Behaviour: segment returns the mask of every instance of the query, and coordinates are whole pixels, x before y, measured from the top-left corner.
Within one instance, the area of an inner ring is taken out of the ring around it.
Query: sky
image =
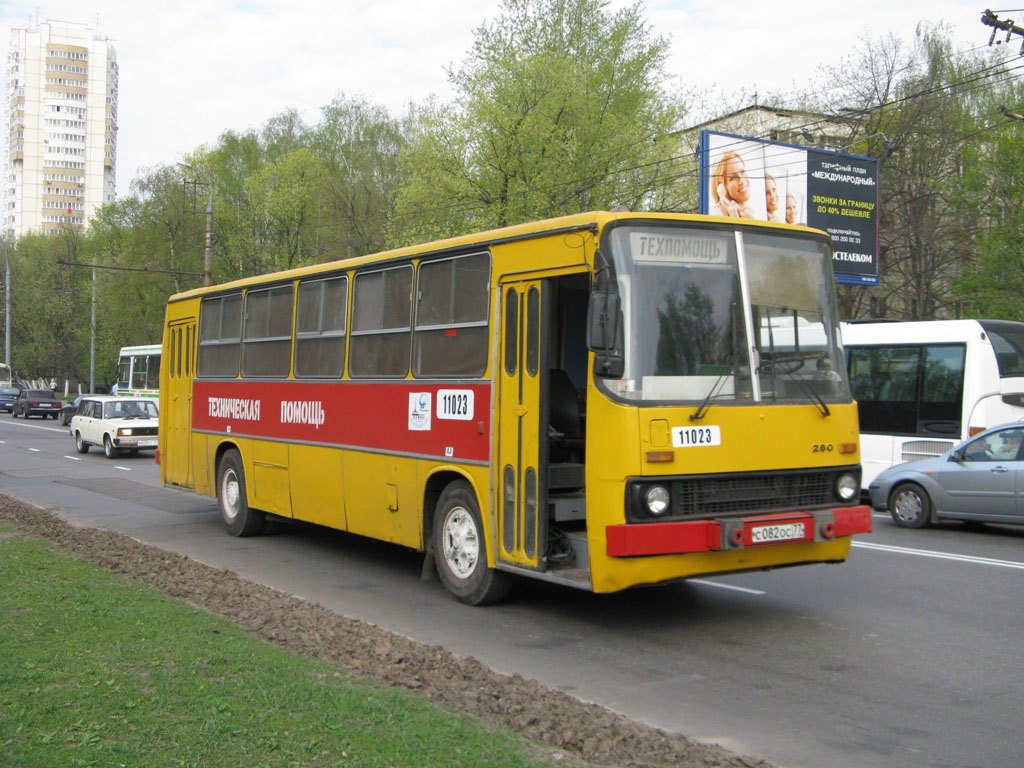
[[[175,163],[202,144],[214,145],[223,131],[257,129],[274,115],[295,108],[309,124],[317,123],[321,109],[339,95],[364,97],[398,114],[433,95],[445,101],[453,95],[445,68],[460,65],[472,45],[474,30],[500,13],[497,0],[161,0],[81,0],[60,2],[0,0],[0,31],[6,55],[12,29],[50,20],[79,22],[97,29],[116,44],[119,73],[117,195],[128,195],[131,181],[147,168]],[[958,51],[986,45],[992,30],[979,22],[984,6],[949,0],[861,0],[857,2],[770,0],[647,0],[641,5],[653,33],[671,40],[667,70],[679,86],[719,93],[790,91],[809,82],[820,67],[840,65],[864,37],[877,38],[891,32],[909,43],[919,22],[946,22]],[[630,0],[610,0],[612,10],[631,4]]]

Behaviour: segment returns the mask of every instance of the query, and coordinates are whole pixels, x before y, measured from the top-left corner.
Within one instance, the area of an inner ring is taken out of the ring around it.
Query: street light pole
[[[211,268],[212,262],[212,239],[213,217],[213,187],[211,177],[205,172],[188,163],[178,162],[179,166],[192,170],[206,181],[209,192],[205,225],[204,256],[204,266],[202,278],[202,283],[204,287],[212,284]]]
[[[4,362],[9,368],[11,364],[11,284],[10,261],[10,246],[11,242],[8,233],[0,233],[0,247],[2,247],[4,253],[5,271],[4,283],[5,301],[5,333]]]

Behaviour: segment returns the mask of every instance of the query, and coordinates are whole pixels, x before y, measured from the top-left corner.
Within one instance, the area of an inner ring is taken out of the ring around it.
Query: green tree
[[[979,75],[990,71],[991,62],[982,55],[955,55],[948,33],[941,27],[921,27],[911,47],[891,35],[877,40],[864,40],[860,51],[844,66],[832,71],[830,93],[835,95],[828,111],[848,114],[852,134],[850,151],[880,158],[880,214],[881,284],[878,288],[843,286],[840,291],[844,317],[887,316],[911,320],[926,320],[957,316],[961,309],[954,288],[964,267],[973,259],[972,249],[964,250],[963,230],[970,225],[956,201],[962,189],[967,156],[979,135]]]
[[[409,145],[403,156],[403,176],[392,233],[395,242],[407,242],[618,204],[635,208],[646,207],[660,187],[659,170],[669,159],[673,144],[666,139],[683,112],[679,101],[668,93],[664,65],[668,41],[650,33],[638,4],[611,13],[603,0],[504,0],[498,20],[479,28],[471,51],[461,67],[448,74],[459,95],[453,104],[428,103],[412,112]]]
[[[25,378],[83,378],[84,371],[81,365],[88,342],[87,310],[90,295],[88,274],[73,265],[84,257],[84,239],[76,229],[68,228],[54,235],[27,235],[19,239],[11,256],[12,324],[12,366],[17,376]]]
[[[1020,246],[1024,231],[1024,142],[1024,123],[1002,116],[1000,107],[1007,104],[1016,106],[1024,102],[1024,91],[1018,83],[1004,81],[990,92],[988,122],[991,128],[980,133],[983,140],[972,143],[966,156],[962,192],[957,200],[963,221],[972,223],[964,231],[965,249],[976,252],[976,258],[966,265],[954,289],[964,306],[966,316],[1019,320],[1024,321],[1024,253]]]

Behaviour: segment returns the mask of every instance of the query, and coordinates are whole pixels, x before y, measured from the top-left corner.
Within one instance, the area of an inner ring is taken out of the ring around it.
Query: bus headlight
[[[656,485],[651,487],[646,491],[645,498],[648,512],[653,516],[657,517],[662,515],[669,509],[670,503],[670,495],[668,490],[664,486]]]
[[[859,490],[858,483],[856,476],[850,473],[844,473],[838,477],[836,484],[836,492],[838,497],[844,501],[849,501],[854,499]]]

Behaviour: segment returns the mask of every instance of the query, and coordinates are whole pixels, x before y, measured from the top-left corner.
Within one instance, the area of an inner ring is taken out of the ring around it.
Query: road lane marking
[[[37,448],[28,448],[29,451],[34,452],[42,452],[42,450]]]
[[[927,550],[922,550],[867,542],[855,541],[851,543],[854,547],[922,557],[928,557],[936,559],[949,560],[1014,569],[1024,570],[1024,562],[1005,560]]]
[[[60,428],[43,426],[17,422],[3,422],[11,426],[26,428],[40,429],[68,434],[69,431],[67,427]]]
[[[77,457],[66,455],[62,457],[64,458],[76,461],[82,461],[81,457]]]
[[[115,469],[126,471],[132,471],[130,468],[122,466],[116,465],[115,464]]]
[[[702,579],[687,579],[687,582],[725,589],[737,591],[749,594],[760,595],[767,594],[764,591],[736,586]]]

